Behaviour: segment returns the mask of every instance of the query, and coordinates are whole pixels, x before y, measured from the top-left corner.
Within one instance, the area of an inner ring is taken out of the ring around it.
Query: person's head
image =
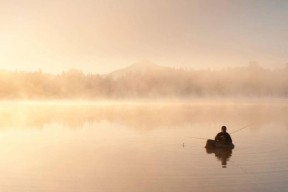
[[[222,126],[221,129],[222,132],[225,133],[227,129],[226,126]]]

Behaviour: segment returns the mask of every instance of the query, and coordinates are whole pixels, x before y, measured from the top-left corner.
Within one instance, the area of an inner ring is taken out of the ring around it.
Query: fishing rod
[[[190,138],[203,140],[207,140],[209,138],[196,137],[187,137]]]
[[[253,125],[254,124],[256,123],[251,123],[247,125],[243,127],[242,127],[239,129],[235,130],[229,133],[232,134],[233,134],[240,131]],[[203,140],[208,140],[208,138],[200,137],[190,137],[192,136],[188,137],[189,138]]]
[[[256,123],[252,123],[250,124],[249,124],[239,129],[235,130],[232,132],[229,133],[232,134],[233,134],[244,129],[249,127],[253,125],[254,124]]]
[[[239,129],[235,130],[231,132],[230,131],[230,135],[238,132],[253,125],[254,124],[256,123],[251,123],[247,125],[243,127],[242,127]],[[187,138],[195,139],[204,140],[208,140],[208,138],[200,137],[189,137]],[[184,146],[184,143],[183,144]]]

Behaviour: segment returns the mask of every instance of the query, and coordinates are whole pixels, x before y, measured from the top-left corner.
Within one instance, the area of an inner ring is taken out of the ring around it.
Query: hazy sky
[[[288,62],[288,0],[120,0],[0,0],[0,69],[16,70],[34,70],[41,69],[48,72],[58,72],[72,68],[80,69],[86,72],[101,73],[106,73],[145,59],[161,65],[199,68],[246,65],[251,61],[255,61],[264,66],[282,66]]]

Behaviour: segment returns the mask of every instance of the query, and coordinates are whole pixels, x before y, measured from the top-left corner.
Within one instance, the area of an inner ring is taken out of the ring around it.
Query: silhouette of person
[[[231,145],[232,143],[232,139],[230,135],[225,131],[227,130],[226,126],[222,126],[221,130],[222,131],[218,133],[215,138],[215,141],[218,143],[226,145]]]

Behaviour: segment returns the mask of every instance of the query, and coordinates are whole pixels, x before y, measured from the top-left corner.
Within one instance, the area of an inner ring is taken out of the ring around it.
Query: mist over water
[[[99,102],[1,102],[0,115],[0,164],[1,168],[0,179],[0,190],[5,192],[18,191],[135,191],[263,191],[286,191],[288,178],[286,140],[288,132],[288,100],[275,100],[253,100],[249,101],[237,100],[226,101],[220,100],[200,100],[176,102]],[[206,139],[195,139],[191,137],[213,138],[223,125],[227,126],[229,133],[248,125],[248,127],[232,135],[233,142],[236,147],[229,156],[224,157],[227,165],[223,166],[223,156],[215,153],[207,153],[204,147]]]
[[[14,72],[0,71],[0,99],[9,100],[68,100],[78,99],[85,100],[101,100],[105,99],[114,100],[148,99],[152,100],[157,99],[180,99],[205,98],[280,98],[287,98],[288,94],[288,66],[280,68],[269,69],[261,67],[260,65],[253,63],[246,67],[230,68],[219,70],[198,70],[192,69],[164,67],[150,62],[140,62],[104,75],[100,75],[96,73],[85,74],[79,70],[73,70],[65,71],[60,74],[49,74],[45,73],[40,70],[35,72]]]
[[[0,192],[197,192],[285,192],[288,187],[288,154],[287,150],[288,122],[288,65],[287,61],[288,1],[194,0],[132,0],[123,1],[115,0],[85,0],[37,1],[33,0],[11,1],[0,0],[0,188]],[[227,127],[236,148],[228,150],[204,148],[207,139],[213,139],[223,125]]]

